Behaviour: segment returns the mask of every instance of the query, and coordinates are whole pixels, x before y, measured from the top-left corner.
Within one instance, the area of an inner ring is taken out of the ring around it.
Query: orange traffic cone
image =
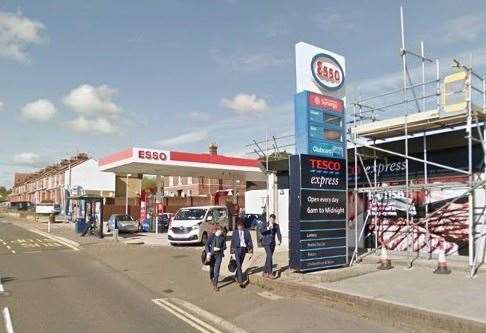
[[[448,269],[446,257],[443,247],[442,247],[438,257],[438,265],[436,269],[435,269],[433,273],[436,274],[450,274],[452,270]]]
[[[387,250],[385,246],[382,246],[380,261],[380,265],[377,268],[377,269],[382,270],[388,270],[392,268],[391,261],[388,257]]]

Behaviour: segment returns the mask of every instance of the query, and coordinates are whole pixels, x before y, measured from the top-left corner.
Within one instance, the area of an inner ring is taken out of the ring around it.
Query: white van
[[[191,207],[181,208],[174,216],[168,231],[168,239],[171,244],[201,244],[205,245],[207,240],[210,223],[216,223],[220,224],[225,232],[229,230],[230,226],[227,207],[223,206],[205,206],[201,207]]]

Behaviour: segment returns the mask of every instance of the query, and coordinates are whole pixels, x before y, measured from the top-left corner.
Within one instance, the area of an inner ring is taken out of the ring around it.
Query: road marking
[[[5,291],[3,286],[1,276],[0,277],[0,293],[3,293]]]
[[[3,312],[4,321],[5,329],[6,333],[14,333],[13,327],[10,315],[9,309],[6,307],[4,307]]]
[[[258,295],[265,298],[273,301],[283,299],[283,297],[279,295],[266,291],[262,292],[256,294]]]
[[[80,249],[76,246],[72,244],[76,244],[76,242],[68,240],[58,236],[51,235],[35,229],[29,229],[29,231],[30,231],[43,236],[47,238],[51,239],[68,247],[76,251],[80,251]]]
[[[15,254],[16,252],[16,251],[12,249],[9,245],[6,245],[7,249],[8,249],[12,252],[11,253]]]
[[[164,309],[178,318],[185,322],[199,331],[204,333],[219,332],[217,331],[211,331],[206,329],[202,326],[197,323],[198,319],[196,318],[195,318],[197,321],[193,321],[193,320],[189,318],[193,317],[194,318],[193,316],[181,310],[177,311],[172,309],[172,307],[168,305],[169,303],[166,301],[162,299],[153,299],[155,300],[151,300],[160,307]]]
[[[170,298],[171,301],[181,306],[195,314],[199,317],[204,319],[205,321],[213,323],[213,325],[220,327],[230,332],[235,333],[248,333],[247,331],[222,318],[207,311],[187,301],[181,299],[175,298]]]

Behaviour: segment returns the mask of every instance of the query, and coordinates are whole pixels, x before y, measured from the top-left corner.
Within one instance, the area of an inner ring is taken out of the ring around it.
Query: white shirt
[[[240,247],[246,247],[246,245],[244,237],[244,231],[242,230],[238,230],[239,234],[240,242]]]

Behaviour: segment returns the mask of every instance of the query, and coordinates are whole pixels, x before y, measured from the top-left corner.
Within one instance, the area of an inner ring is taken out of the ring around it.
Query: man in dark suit
[[[236,277],[240,287],[244,288],[247,281],[242,271],[242,265],[245,258],[246,253],[253,253],[253,245],[251,236],[249,230],[245,229],[244,222],[240,220],[237,224],[237,229],[233,231],[231,243],[231,253],[235,253],[235,258],[237,265],[236,273]]]
[[[276,243],[275,239],[277,236],[280,245],[282,241],[282,237],[279,226],[274,213],[269,216],[269,221],[265,222],[261,227],[262,241],[262,246],[264,247],[266,254],[266,259],[264,269],[263,277],[274,279],[275,277],[273,273],[273,254],[275,249]]]

